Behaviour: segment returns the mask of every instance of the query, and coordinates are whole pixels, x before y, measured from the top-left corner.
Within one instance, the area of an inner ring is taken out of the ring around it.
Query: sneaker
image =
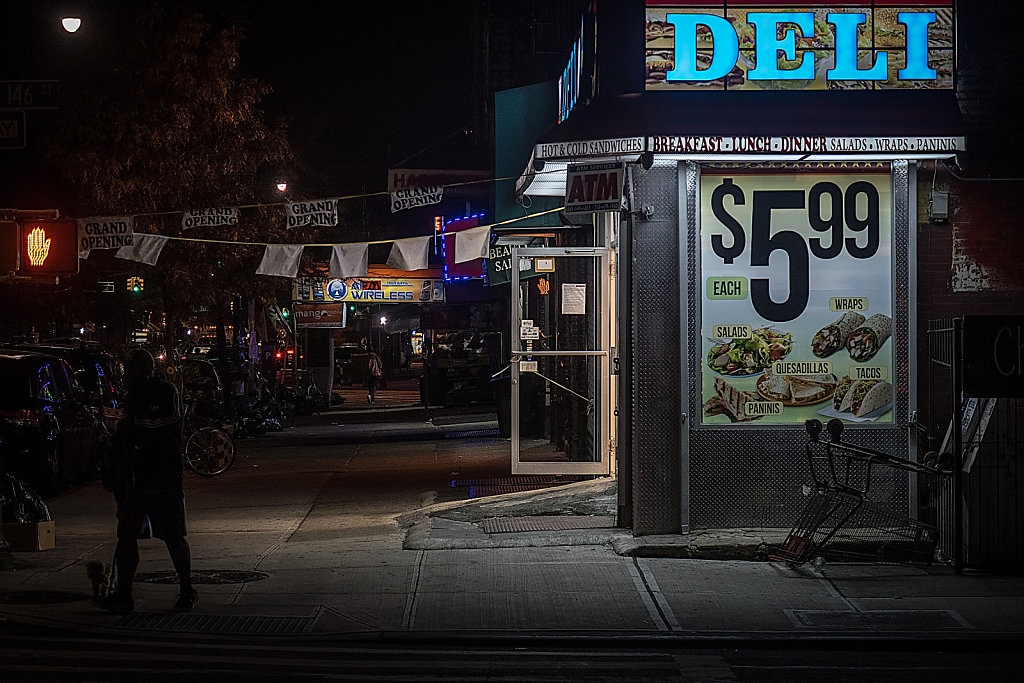
[[[372,395],[368,394],[367,397],[367,401],[368,403],[372,403],[373,398]]]
[[[193,588],[192,590],[180,592],[178,597],[172,609],[178,612],[182,612],[189,611],[197,605],[198,601],[198,594]]]
[[[105,597],[93,601],[96,606],[109,611],[122,614],[126,614],[133,611],[135,604],[134,599],[129,595],[125,595],[113,593]]]

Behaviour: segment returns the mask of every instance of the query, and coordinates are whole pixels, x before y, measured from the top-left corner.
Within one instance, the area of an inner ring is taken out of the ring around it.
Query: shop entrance
[[[609,248],[517,248],[512,251],[511,412],[512,474],[609,475],[614,442],[610,416],[613,378],[609,366],[614,315]],[[538,276],[520,280],[520,271],[536,272]]]

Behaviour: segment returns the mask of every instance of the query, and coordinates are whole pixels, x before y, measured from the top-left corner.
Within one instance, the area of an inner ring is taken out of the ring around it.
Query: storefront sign
[[[294,305],[295,323],[297,328],[345,328],[347,320],[347,305],[338,303],[304,304],[298,303]]]
[[[133,244],[133,218],[129,216],[117,216],[115,217],[99,217],[78,219],[78,230],[79,252],[83,252],[95,249],[118,249]]]
[[[513,244],[500,244],[490,248],[485,268],[487,281],[489,286],[507,283],[511,281],[512,255]],[[537,271],[533,268],[534,259],[519,259],[519,279],[523,280],[537,275]]]
[[[952,153],[965,150],[965,138],[957,136],[931,137],[836,137],[814,136],[655,136],[650,139],[650,148],[654,153],[698,154],[732,153],[872,153],[896,154],[907,152],[930,153]]]
[[[805,175],[702,175],[700,187],[701,368],[703,424],[757,423],[800,423],[809,418],[893,424],[893,390],[891,198],[889,174]]]
[[[568,62],[558,80],[559,100],[559,108],[558,123],[563,122],[569,115],[575,106],[579,97],[582,66],[583,32],[581,26],[581,31],[573,45]]]
[[[605,139],[584,141],[545,143],[536,145],[535,154],[537,159],[565,158],[595,156],[612,156],[620,154],[639,154],[645,151],[644,146],[645,139],[641,137],[634,137],[630,138]]]
[[[483,192],[489,191],[490,185],[490,175],[487,171],[467,170],[433,169],[399,169],[389,169],[387,192],[392,193],[402,189],[442,185],[458,185],[461,193],[470,190],[477,190]]]
[[[297,280],[294,295],[297,300],[307,300],[337,302],[381,303],[437,302],[444,300],[442,280],[428,279],[347,278],[349,279],[333,279],[308,283]]]
[[[804,89],[953,88],[953,9],[951,0],[935,0],[930,7],[870,7],[870,3],[834,2],[823,8],[808,2],[759,2],[756,7],[737,9],[722,2],[686,0],[670,3],[648,0],[646,31],[646,86],[648,90],[698,89],[761,90]]]
[[[570,165],[567,172],[566,185],[565,214],[587,214],[596,212],[619,211],[622,204],[622,188],[624,180],[624,165],[620,163],[601,163],[599,164]]]
[[[1024,316],[983,316],[967,315],[963,321],[963,390],[966,395],[981,398],[1024,398]]]

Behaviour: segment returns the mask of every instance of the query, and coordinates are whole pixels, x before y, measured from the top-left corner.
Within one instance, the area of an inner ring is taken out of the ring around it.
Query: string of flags
[[[255,274],[293,278],[297,276],[303,252],[306,247],[328,247],[332,249],[329,265],[329,277],[336,278],[366,277],[368,270],[368,248],[370,244],[392,243],[386,265],[399,270],[410,271],[427,269],[432,235],[419,237],[351,243],[274,244],[270,243],[197,238],[132,232],[132,217],[108,217],[101,219],[92,218],[79,220],[80,247],[89,244],[89,248],[80,250],[80,257],[87,258],[91,249],[116,248],[115,257],[155,266],[166,244],[171,240],[193,242],[256,246],[264,246],[264,253]],[[453,234],[455,242],[455,262],[459,263],[487,257],[492,228],[560,211],[559,207],[552,209],[465,230]]]
[[[196,228],[228,227],[238,225],[241,209],[282,205],[278,204],[254,204],[243,206],[219,207],[170,212],[158,212],[125,216],[109,216],[78,219],[79,257],[87,259],[91,251],[97,249],[117,249],[114,257],[155,266],[165,246],[170,240],[237,245],[264,246],[264,253],[256,274],[296,278],[304,247],[332,247],[328,274],[333,278],[365,277],[368,271],[368,245],[373,244],[393,243],[386,263],[395,269],[408,271],[426,269],[433,234],[428,236],[353,243],[317,244],[286,244],[210,239],[134,232],[135,217],[182,214],[181,225],[183,233]],[[390,194],[391,213],[409,208],[439,203],[446,187],[516,179],[508,177],[460,182],[423,188],[408,188],[394,192],[374,192],[315,200],[283,203],[287,228],[314,227],[336,227],[338,223],[338,204],[340,200]],[[487,257],[492,227],[561,211],[560,207],[455,233],[455,263],[461,263]]]

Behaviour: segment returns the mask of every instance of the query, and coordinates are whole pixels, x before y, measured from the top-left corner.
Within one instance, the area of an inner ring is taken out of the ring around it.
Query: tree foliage
[[[234,25],[215,26],[197,11],[174,3],[154,4],[140,11],[134,26],[97,46],[94,58],[79,64],[65,86],[61,125],[47,149],[47,156],[64,174],[77,195],[78,216],[134,215],[136,232],[242,242],[295,242],[305,237],[299,232],[284,229],[283,208],[264,204],[279,199],[263,194],[256,181],[293,159],[283,125],[268,124],[260,105],[270,90],[268,85],[243,74],[238,59],[244,30]],[[262,253],[261,247],[171,240],[155,268],[143,268],[148,282],[161,285],[172,317],[186,317],[195,306],[220,306],[233,295],[266,296],[286,281],[253,275]],[[220,206],[243,206],[238,224],[230,227],[181,229],[181,210]]]

